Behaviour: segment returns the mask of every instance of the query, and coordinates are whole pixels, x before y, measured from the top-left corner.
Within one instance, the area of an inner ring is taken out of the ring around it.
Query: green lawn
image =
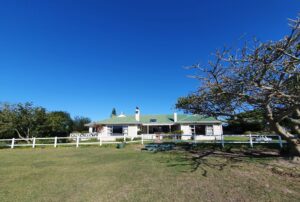
[[[216,155],[209,155],[210,150],[201,150],[199,154],[180,151],[158,153],[142,152],[139,145],[131,145],[119,150],[113,146],[101,147],[94,146],[77,148],[72,147],[24,149],[0,149],[0,201],[137,201],[261,201],[300,201],[300,173],[299,166],[290,163],[280,158],[272,157],[268,158],[236,157],[224,157]]]
[[[226,141],[249,141],[249,137],[243,136],[225,136],[224,139]]]
[[[224,139],[225,143],[227,141],[241,141],[245,142],[243,141],[248,141],[249,143],[250,139],[249,141],[249,137],[243,136],[225,136]],[[271,137],[272,139],[272,143],[278,143],[279,145],[279,141],[277,137]],[[286,143],[286,141],[284,140],[282,140],[282,143]],[[257,143],[254,138],[253,141],[255,143]]]

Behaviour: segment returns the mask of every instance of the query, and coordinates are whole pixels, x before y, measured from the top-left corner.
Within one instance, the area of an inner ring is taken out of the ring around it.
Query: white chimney
[[[136,121],[140,121],[140,110],[137,106],[135,112],[135,119]]]
[[[175,111],[174,116],[174,122],[177,122],[177,113]]]

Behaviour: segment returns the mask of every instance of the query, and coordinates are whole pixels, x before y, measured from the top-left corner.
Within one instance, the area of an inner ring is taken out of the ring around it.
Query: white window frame
[[[122,126],[122,131],[123,135],[128,136],[128,126]]]
[[[205,135],[209,136],[213,136],[214,134],[214,130],[213,125],[206,125],[205,128]]]
[[[192,135],[195,135],[196,133],[195,129],[195,125],[189,125],[191,132]]]
[[[113,128],[113,126],[107,126],[107,135],[112,136]]]
[[[125,126],[126,125],[121,125],[122,129],[122,135],[126,135],[127,137],[128,133],[128,126],[127,125]],[[107,134],[111,136],[113,135],[113,131],[114,125],[109,125],[111,126],[107,126]]]

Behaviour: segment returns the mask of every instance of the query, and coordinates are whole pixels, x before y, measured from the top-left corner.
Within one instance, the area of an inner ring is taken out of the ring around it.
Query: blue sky
[[[123,0],[115,1],[92,1],[88,0],[74,1],[67,0],[6,1],[0,0],[0,101],[13,103],[31,101],[50,110],[62,110],[70,112],[72,116],[81,115],[97,120],[108,117],[113,107],[116,107],[118,113],[133,114],[135,106],[139,106],[143,114],[171,113],[175,110],[174,106],[178,97],[183,96],[196,89],[198,82],[186,76],[192,73],[182,67],[199,62],[205,64],[213,51],[225,45],[237,45],[241,36],[251,37],[255,36],[261,40],[276,40],[288,33],[287,18],[295,18],[300,9],[300,1],[292,0],[233,0],[155,1],[127,1]]]

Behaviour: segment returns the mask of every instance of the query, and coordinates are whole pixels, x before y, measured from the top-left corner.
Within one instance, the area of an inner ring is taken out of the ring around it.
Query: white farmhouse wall
[[[192,133],[191,129],[189,125],[180,125],[180,130],[184,131],[183,132],[183,136],[180,138],[183,140],[187,140],[191,139],[192,135]],[[191,136],[186,136],[189,135]]]
[[[189,125],[180,125],[180,130],[182,130],[184,135],[192,135],[192,133],[191,129]]]
[[[107,133],[107,126],[103,126],[101,131],[99,131],[100,135],[105,136],[109,135]]]
[[[221,124],[217,125],[213,125],[213,131],[214,135],[222,135],[223,133],[223,129]]]
[[[92,133],[93,131],[93,127],[89,127],[89,133]]]
[[[136,137],[138,133],[138,127],[136,126],[128,126],[128,136],[131,137]]]

